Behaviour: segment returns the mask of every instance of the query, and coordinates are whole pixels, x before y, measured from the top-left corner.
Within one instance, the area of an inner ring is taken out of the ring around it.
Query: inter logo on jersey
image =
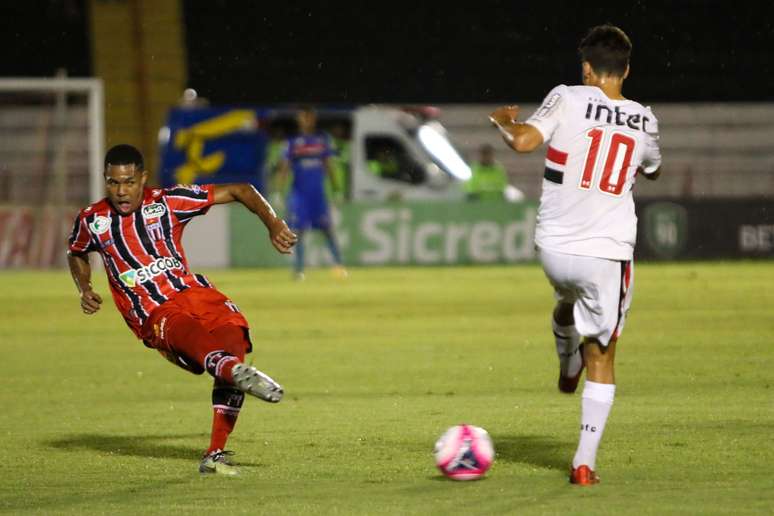
[[[593,102],[588,102],[586,109],[585,118],[591,120],[592,114],[595,121],[603,121],[609,124],[614,124],[618,126],[627,126],[632,129],[648,132],[647,124],[650,122],[650,118],[639,113],[631,114],[622,111],[619,106],[614,106],[613,109],[606,105],[598,102],[595,107]]]

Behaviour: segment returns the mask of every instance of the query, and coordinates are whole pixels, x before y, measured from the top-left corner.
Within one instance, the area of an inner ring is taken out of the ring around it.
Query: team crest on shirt
[[[147,205],[142,208],[142,215],[144,219],[156,219],[161,217],[166,213],[166,209],[164,205],[160,203],[153,203],[148,205]]]
[[[151,236],[155,240],[162,240],[164,237],[162,225],[160,221],[156,221],[145,226],[147,231]]]
[[[100,235],[108,231],[110,227],[111,222],[110,218],[104,216],[98,215],[89,225],[91,231],[96,235]]]

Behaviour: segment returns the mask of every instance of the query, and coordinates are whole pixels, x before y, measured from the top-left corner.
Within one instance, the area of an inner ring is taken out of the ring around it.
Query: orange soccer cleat
[[[600,480],[598,475],[586,465],[582,465],[577,468],[572,468],[569,479],[571,484],[584,486],[588,486],[599,483]]]

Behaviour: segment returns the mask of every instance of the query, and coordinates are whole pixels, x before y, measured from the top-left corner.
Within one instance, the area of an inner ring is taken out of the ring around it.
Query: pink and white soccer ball
[[[434,453],[437,466],[445,476],[455,480],[474,480],[482,477],[490,467],[494,459],[494,448],[490,437],[485,429],[471,425],[464,424],[450,427],[436,442]]]

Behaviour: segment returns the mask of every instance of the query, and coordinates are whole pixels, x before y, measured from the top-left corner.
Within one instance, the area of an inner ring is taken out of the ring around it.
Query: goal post
[[[93,78],[1,78],[0,83],[0,94],[14,93],[18,94],[33,93],[85,94],[87,98],[89,143],[89,153],[90,203],[102,198],[102,157],[104,153],[105,124],[104,111],[104,90],[102,80]]]
[[[64,265],[64,247],[76,210],[103,197],[102,163],[105,137],[105,113],[103,84],[100,79],[55,77],[51,78],[0,78],[0,268],[39,268],[60,267]]]

